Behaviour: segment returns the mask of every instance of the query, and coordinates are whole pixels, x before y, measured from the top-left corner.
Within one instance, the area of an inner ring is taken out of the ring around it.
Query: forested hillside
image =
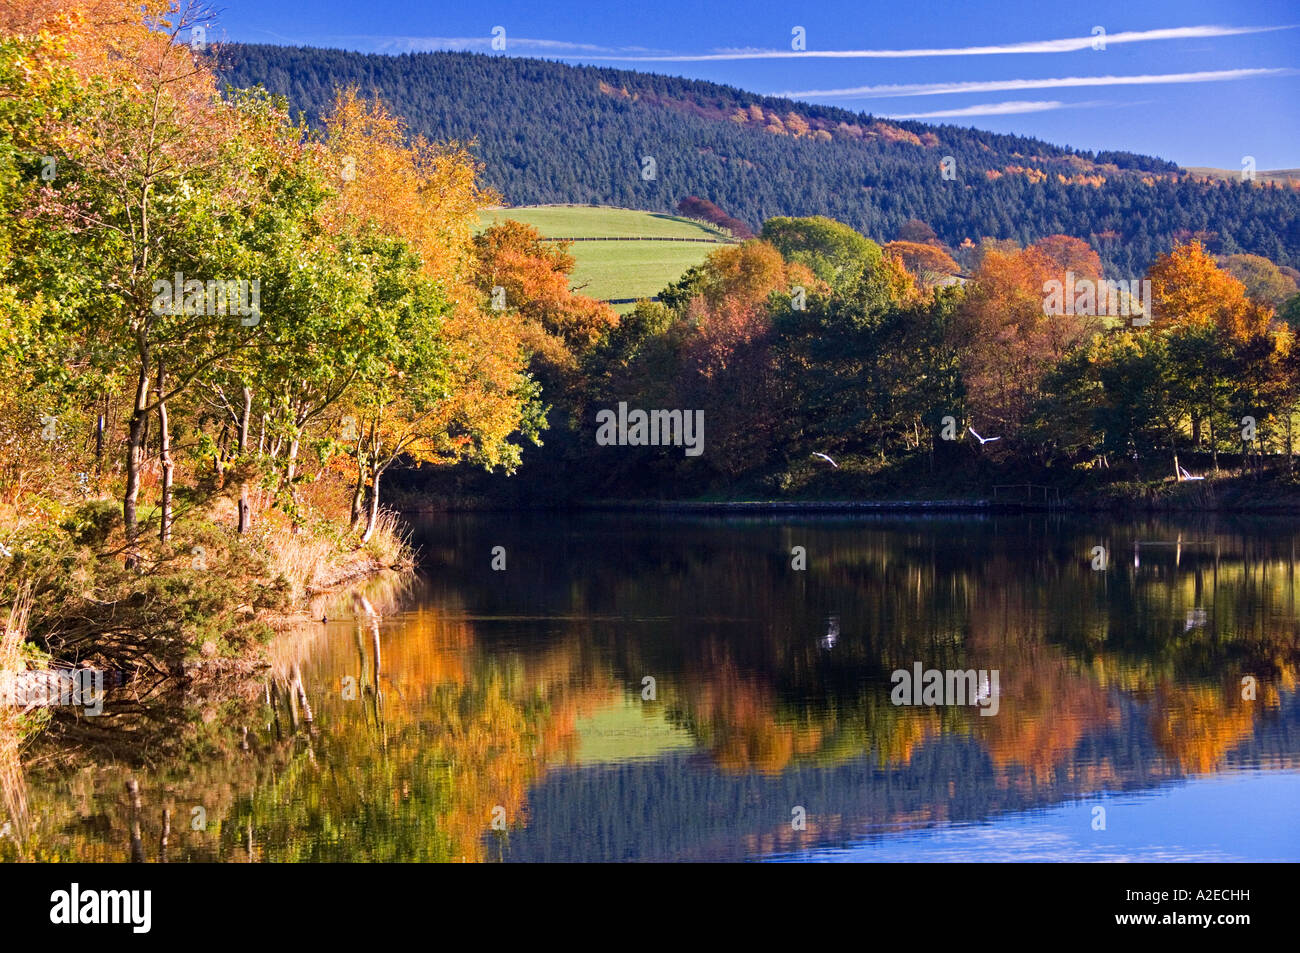
[[[1300,266],[1300,192],[1291,188],[1197,178],[1162,160],[1120,152],[1084,153],[1022,137],[920,123],[883,121],[866,114],[772,98],[702,81],[528,59],[448,52],[388,56],[319,49],[236,45],[225,48],[224,77],[237,88],[262,83],[316,123],[338,86],[356,85],[364,94],[377,93],[418,132],[435,139],[473,140],[484,167],[484,183],[499,190],[510,204],[590,203],[669,211],[690,194],[708,199],[753,227],[777,215],[827,215],[880,239],[892,239],[909,218],[927,222],[950,248],[988,236],[1026,243],[1059,232],[1088,240],[1112,275],[1140,274],[1155,256],[1199,232],[1212,253],[1258,253],[1282,265]],[[942,178],[939,164],[945,155],[955,158],[955,179]],[[646,178],[645,156],[654,158],[654,178]]]

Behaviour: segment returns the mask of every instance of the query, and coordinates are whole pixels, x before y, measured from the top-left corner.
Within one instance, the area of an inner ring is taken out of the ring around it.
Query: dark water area
[[[1296,519],[1106,520],[1056,514],[742,518],[528,513],[421,517],[412,526],[422,563],[414,579],[385,581],[319,609],[325,616],[276,642],[264,678],[142,697],[112,692],[100,718],[63,711],[5,772],[6,859],[595,861],[672,860],[1300,860],[1300,710],[1294,681],[1300,650]],[[919,665],[976,692],[943,695],[939,704],[896,704],[898,677]]]

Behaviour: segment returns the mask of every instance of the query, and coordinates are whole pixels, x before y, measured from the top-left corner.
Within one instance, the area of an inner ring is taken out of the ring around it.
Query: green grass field
[[[577,263],[572,279],[573,287],[588,296],[602,300],[653,296],[720,246],[698,242],[576,242],[569,248]],[[662,213],[593,206],[543,206],[491,210],[481,216],[484,225],[511,218],[534,226],[547,238],[608,237],[704,238],[725,239],[725,234],[697,222]],[[633,305],[617,305],[618,311],[629,311]]]
[[[724,234],[703,224],[667,214],[599,206],[540,206],[497,209],[482,213],[483,224],[510,219],[533,225],[546,237],[618,237],[725,238]]]

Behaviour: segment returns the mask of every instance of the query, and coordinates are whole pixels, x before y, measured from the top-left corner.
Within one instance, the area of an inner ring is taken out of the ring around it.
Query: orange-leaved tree
[[[1202,330],[1214,328],[1242,340],[1267,330],[1272,310],[1250,301],[1243,283],[1218,265],[1198,240],[1192,240],[1156,258],[1149,270],[1155,327],[1179,330]]]
[[[884,254],[900,261],[923,287],[933,287],[951,276],[958,274],[960,270],[957,264],[948,253],[936,245],[901,240],[888,243],[883,247]]]
[[[1037,399],[1043,376],[1073,345],[1100,328],[1095,316],[1047,313],[1044,294],[1049,281],[1060,281],[1058,262],[1034,247],[1017,251],[987,250],[977,269],[961,309],[960,327],[967,344],[961,366],[970,405],[976,419],[987,423],[997,435],[1014,437]]]
[[[1044,254],[1057,264],[1062,273],[1069,271],[1074,273],[1075,277],[1096,280],[1102,276],[1103,268],[1099,255],[1087,242],[1081,239],[1061,234],[1053,234],[1040,239],[1031,246]],[[1064,280],[1063,273],[1060,280]]]
[[[535,227],[508,219],[488,227],[475,238],[476,278],[479,291],[495,301],[494,307],[514,310],[533,327],[537,336],[536,348],[552,363],[569,368],[618,324],[618,315],[609,305],[582,294],[572,288],[571,275],[577,262],[568,251],[570,243],[546,241]]]
[[[480,210],[499,201],[499,196],[479,183],[481,164],[473,156],[468,145],[458,142],[434,143],[410,133],[403,119],[392,114],[381,100],[363,98],[354,87],[339,91],[324,118],[329,171],[338,191],[328,210],[327,225],[335,233],[375,226],[406,241],[421,258],[424,273],[440,281],[453,301],[472,300],[473,236]]]

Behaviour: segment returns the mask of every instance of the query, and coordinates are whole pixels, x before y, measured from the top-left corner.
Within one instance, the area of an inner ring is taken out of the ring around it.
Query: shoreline
[[[989,512],[1020,508],[1019,504],[996,503],[986,500],[950,500],[894,500],[872,501],[844,500],[780,501],[758,500],[732,501],[594,501],[577,504],[574,508],[579,510],[620,512],[641,511],[676,513],[743,513],[796,512],[878,512],[901,511],[958,512]],[[1045,510],[1049,507],[1030,504],[1034,509]]]
[[[1212,505],[1183,503],[1176,500],[1103,500],[1081,501],[1064,499],[1058,503],[1008,502],[983,499],[908,499],[897,500],[600,500],[547,504],[464,503],[441,505],[404,505],[399,512],[403,517],[451,513],[524,512],[630,512],[737,515],[777,513],[907,513],[920,512],[966,514],[1021,513],[1168,514],[1251,514],[1300,515],[1300,499],[1240,502],[1216,501]]]

